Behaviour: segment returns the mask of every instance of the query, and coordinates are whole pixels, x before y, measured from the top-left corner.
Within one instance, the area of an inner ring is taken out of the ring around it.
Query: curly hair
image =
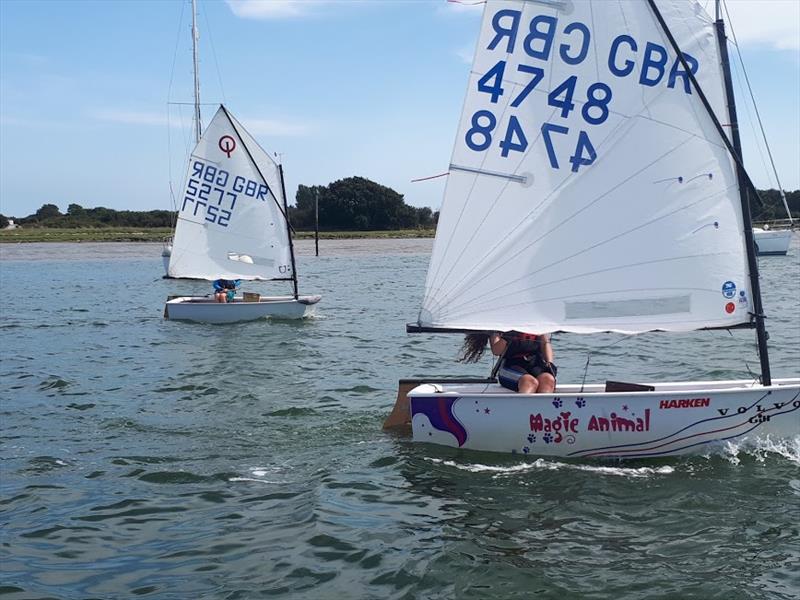
[[[465,335],[464,342],[460,350],[460,355],[457,360],[464,363],[477,362],[481,357],[489,340],[489,334],[485,333],[473,333]]]

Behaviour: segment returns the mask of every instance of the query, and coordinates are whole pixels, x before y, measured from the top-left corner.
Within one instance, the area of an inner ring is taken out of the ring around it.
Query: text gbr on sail
[[[643,45],[627,34],[621,34],[612,40],[608,54],[607,63],[610,73],[618,77],[627,77],[634,73],[639,58],[638,81],[640,85],[652,87],[657,85],[665,78],[670,57],[665,47],[649,40]],[[536,15],[527,23],[527,32],[521,42],[524,52],[531,58],[547,62],[554,53],[554,40],[559,29],[558,18],[547,15]],[[566,41],[558,46],[557,54],[566,65],[578,65],[585,60],[590,49],[591,35],[589,28],[583,23],[574,21],[559,30]],[[502,42],[501,51],[511,54],[516,47],[521,20],[521,10],[504,9],[496,12],[492,20],[492,26],[495,34],[486,49],[495,50]],[[667,78],[667,88],[674,88],[678,79],[682,79],[684,93],[692,94],[687,73],[678,59],[673,57]],[[699,62],[689,54],[682,53],[692,73],[697,74]]]
[[[206,222],[224,227],[228,226],[236,205],[237,198],[244,196],[267,202],[268,186],[240,175],[233,174],[210,163],[195,159],[191,165],[183,202],[181,212],[190,212],[194,216],[198,216],[198,210]]]

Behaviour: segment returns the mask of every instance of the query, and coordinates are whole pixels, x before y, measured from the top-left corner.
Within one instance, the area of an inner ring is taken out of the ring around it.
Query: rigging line
[[[512,255],[505,259],[508,261],[512,260],[537,243],[591,207],[611,194],[634,178],[683,146],[685,142],[681,142],[632,174],[605,192],[596,197],[576,211],[570,215],[566,217],[559,223],[520,249]],[[467,277],[477,270],[480,263],[476,263],[470,271],[468,271],[456,285],[457,286],[464,282]],[[560,187],[554,189],[543,202],[545,202],[560,190]],[[522,226],[522,220],[509,234],[509,236]],[[573,178],[566,177],[562,185],[568,185],[567,181]],[[492,248],[491,252],[500,245],[498,243]],[[522,219],[526,219],[533,213],[529,213]]]
[[[761,379],[762,379],[760,374],[755,374],[751,369],[748,362],[745,359],[744,364],[745,362],[745,367],[754,382],[761,383]]]
[[[588,369],[591,355],[591,351],[587,352],[587,357],[586,362],[584,368],[584,372],[580,390],[580,393],[583,393],[586,379],[588,373]]]
[[[168,172],[168,183],[171,201],[172,203],[173,211],[177,211],[177,203],[175,197],[172,184],[173,177],[172,172],[172,161],[170,116],[169,105],[167,108],[167,140],[168,150],[167,154]],[[171,217],[171,228],[174,230],[177,220],[177,213]]]
[[[730,28],[734,43],[739,59],[750,96],[757,118],[764,142],[773,170],[784,205],[789,217],[790,223],[792,222],[792,217],[784,191],[780,181],[767,138],[760,115],[749,80],[743,59],[728,10],[726,2],[722,2],[726,14],[728,26]]]
[[[208,35],[216,70],[220,88],[220,92],[222,96],[224,105],[228,103],[225,94],[224,87],[215,49],[212,32],[208,16],[208,11],[204,9],[203,13],[206,23]]]
[[[185,2],[181,4],[181,12],[179,20],[178,33],[176,36],[176,41],[170,73],[169,83],[168,86],[167,101],[169,104],[169,99],[171,95],[171,91],[174,78],[175,68],[180,38],[181,38],[180,31],[183,26],[183,17],[186,5]]]
[[[169,184],[170,195],[172,203],[173,213],[174,213],[171,217],[171,227],[173,231],[177,223],[178,216],[177,201],[174,192],[172,181],[170,181]]]
[[[181,4],[181,10],[172,61],[167,93],[167,122],[168,168],[168,180],[173,211],[177,211],[177,205],[174,194],[172,184],[173,177],[172,172],[172,151],[169,101],[174,80],[175,69],[180,38],[181,38],[180,32],[183,25],[183,17],[186,5],[185,2]],[[173,231],[177,222],[177,213],[171,217],[171,226]]]
[[[435,179],[442,177],[447,176],[451,173],[449,171],[440,174],[431,176],[413,179],[411,181],[412,183]]]
[[[587,353],[587,357],[586,362],[584,368],[584,372],[582,380],[580,392],[578,393],[583,393],[589,365],[591,356],[593,352],[591,349]],[[625,336],[624,334],[618,341],[606,345],[605,348],[611,347],[619,343],[624,340],[631,338],[634,334]]]
[[[759,138],[751,110],[750,103],[745,101],[739,104],[744,106],[752,133],[754,141],[759,139]],[[757,142],[755,145],[758,151],[762,166],[766,174],[768,179],[770,178],[769,169],[767,165],[762,144]],[[743,82],[743,78],[739,76],[738,69],[739,65],[731,62],[731,66],[737,70],[737,77],[735,78],[739,88],[739,92],[742,98],[746,100],[745,87]],[[762,212],[766,207],[762,207]],[[741,127],[741,118],[739,124]]]
[[[172,130],[171,123],[172,115],[168,108],[168,128],[167,132],[169,153],[168,156],[168,163],[169,185],[171,194],[175,199],[173,187],[174,176],[173,171],[172,140]],[[184,159],[184,162],[191,156],[191,149],[189,146],[189,141],[187,135],[187,128],[182,114],[179,110],[178,115],[178,126],[179,132],[183,134],[183,157],[188,157]],[[178,212],[177,201],[173,200],[174,209]],[[185,178],[180,181],[182,185],[181,189],[185,189]],[[177,213],[176,213],[173,228],[177,223]]]

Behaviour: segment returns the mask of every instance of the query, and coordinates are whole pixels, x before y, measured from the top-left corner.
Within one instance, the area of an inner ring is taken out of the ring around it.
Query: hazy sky
[[[222,101],[267,150],[282,153],[290,200],[299,184],[323,184],[355,174],[397,189],[413,205],[439,208],[445,179],[411,183],[415,179],[447,171],[482,9],[439,1],[371,0],[367,1],[199,0],[201,88],[205,124]],[[172,103],[192,101],[190,14],[189,0],[93,1],[0,0],[0,212],[9,216],[27,216],[47,202],[66,210],[68,203],[138,210],[171,208],[170,181],[178,187],[191,141],[191,107]],[[784,189],[800,187],[800,0],[728,0],[728,8]],[[754,112],[744,106],[743,87],[736,83],[746,165],[758,187],[776,187],[762,146],[756,146]],[[700,0],[711,11],[714,2]]]

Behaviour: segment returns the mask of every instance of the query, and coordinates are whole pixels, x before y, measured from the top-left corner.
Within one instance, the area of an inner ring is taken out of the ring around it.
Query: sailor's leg
[[[552,393],[555,388],[555,379],[552,374],[546,372],[540,374],[537,378],[538,383],[538,387],[536,391],[539,393]]]
[[[537,380],[531,375],[521,370],[521,367],[513,366],[510,367],[503,364],[497,372],[498,382],[505,388],[522,393],[534,393],[539,385]]]
[[[539,382],[536,378],[531,375],[526,373],[520,378],[518,386],[519,387],[518,391],[521,393],[531,394],[536,393],[539,387]]]

